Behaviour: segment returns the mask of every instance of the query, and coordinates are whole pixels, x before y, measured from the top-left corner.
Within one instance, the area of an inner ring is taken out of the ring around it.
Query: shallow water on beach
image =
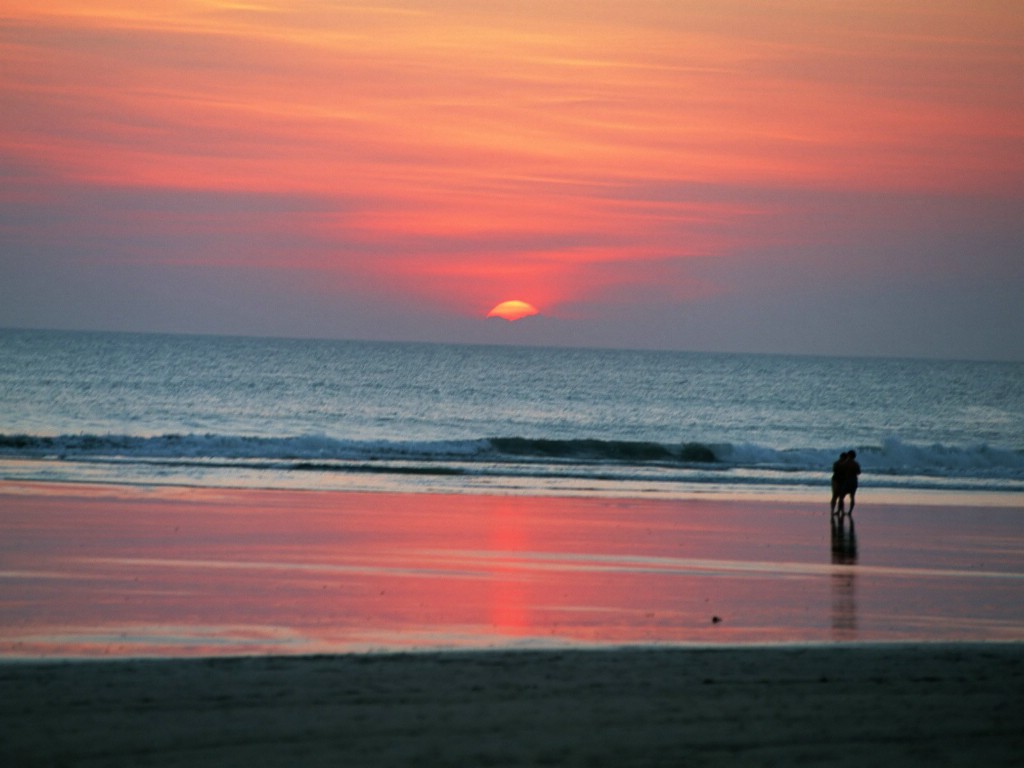
[[[42,487],[0,485],[0,657],[176,656],[599,645],[1024,640],[1024,517],[1019,509],[891,506],[858,508],[854,520],[832,521],[820,505],[710,500],[679,501],[412,494],[405,495],[262,491]]]

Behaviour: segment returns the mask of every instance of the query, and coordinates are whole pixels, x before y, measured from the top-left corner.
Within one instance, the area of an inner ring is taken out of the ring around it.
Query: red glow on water
[[[794,513],[789,505],[718,502],[605,501],[594,499],[248,491],[61,489],[48,494],[7,494],[0,509],[3,597],[0,601],[0,655],[187,655],[237,653],[306,653],[417,647],[488,647],[530,643],[766,642],[895,639],[1021,639],[1024,623],[1019,597],[1021,531],[1013,515],[986,514],[991,530],[975,535],[991,573],[984,579],[971,572],[974,552],[950,553],[938,533],[933,545],[919,519],[939,519],[933,509],[896,515],[890,506],[882,517],[858,508],[860,555],[837,559],[826,515]],[[915,557],[908,562],[902,542],[913,540]]]

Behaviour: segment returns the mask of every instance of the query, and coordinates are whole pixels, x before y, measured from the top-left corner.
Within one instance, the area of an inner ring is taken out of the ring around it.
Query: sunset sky
[[[285,1],[4,0],[0,14],[0,326],[835,354],[1024,359],[1024,8],[1018,0],[521,0]],[[487,314],[506,299],[529,302],[539,313],[511,322]]]

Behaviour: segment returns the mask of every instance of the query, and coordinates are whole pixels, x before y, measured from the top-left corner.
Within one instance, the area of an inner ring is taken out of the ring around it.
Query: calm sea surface
[[[861,488],[899,492],[960,491],[978,494],[1024,494],[1024,364],[355,342],[0,330],[0,479],[143,484],[461,492],[609,494],[821,493],[837,453],[854,447],[864,470]]]

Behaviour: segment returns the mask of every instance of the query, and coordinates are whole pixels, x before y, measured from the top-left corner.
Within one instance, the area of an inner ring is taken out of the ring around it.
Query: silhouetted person
[[[831,480],[831,486],[832,494],[830,504],[830,512],[833,516],[836,512],[837,502],[841,502],[841,493],[843,485],[843,471],[844,465],[848,458],[848,453],[844,452],[833,465],[833,472]],[[842,510],[842,506],[840,506],[840,513]]]
[[[858,478],[861,472],[860,466],[856,459],[856,452],[852,450],[847,453],[847,459],[842,465],[842,480],[840,492],[839,505],[840,514],[843,511],[844,497],[849,494],[850,500],[849,508],[847,514],[852,515],[855,503],[855,498],[858,485]]]

